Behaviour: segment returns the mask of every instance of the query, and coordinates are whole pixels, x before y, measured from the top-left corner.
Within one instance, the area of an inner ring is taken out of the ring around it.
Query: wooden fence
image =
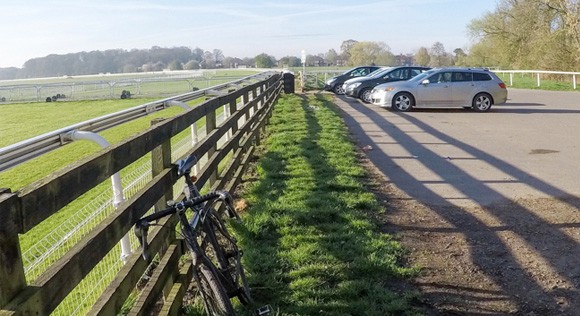
[[[166,200],[172,198],[172,189],[178,178],[171,166],[171,138],[202,118],[206,121],[207,136],[189,151],[199,157],[207,154],[208,161],[199,172],[197,184],[201,187],[207,184],[209,188],[232,190],[238,185],[264,129],[275,103],[283,88],[282,75],[276,74],[264,80],[239,89],[226,95],[211,99],[174,118],[157,121],[147,130],[125,141],[78,162],[14,193],[4,190],[0,195],[0,315],[15,315],[28,314],[45,315],[50,314],[119,241],[123,236],[132,231],[133,223],[153,207],[164,208]],[[69,203],[122,169],[148,153],[152,153],[153,179],[146,186],[124,203],[110,216],[92,231],[31,284],[26,283],[18,236],[28,231]],[[131,310],[131,315],[140,315],[150,310],[163,294],[164,298],[161,314],[174,314],[180,304],[191,279],[191,266],[178,267],[179,259],[185,252],[185,247],[172,229],[153,230],[150,235],[151,253],[159,252],[161,257],[159,264]],[[89,315],[114,315],[118,313],[149,265],[137,254],[133,254],[91,309]],[[229,107],[231,115],[220,126],[216,126],[216,111],[225,105]],[[176,225],[175,216],[161,220],[160,225]],[[228,138],[226,143],[218,146],[218,139]],[[218,164],[221,171],[218,175]]]

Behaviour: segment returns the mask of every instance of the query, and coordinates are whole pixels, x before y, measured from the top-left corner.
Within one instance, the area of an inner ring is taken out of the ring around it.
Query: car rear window
[[[492,80],[491,76],[489,74],[483,73],[474,72],[473,75],[473,81],[488,81]]]

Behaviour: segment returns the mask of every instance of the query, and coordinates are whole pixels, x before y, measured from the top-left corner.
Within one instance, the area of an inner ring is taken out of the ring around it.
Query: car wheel
[[[399,93],[393,98],[392,103],[392,108],[397,111],[404,112],[408,111],[413,107],[415,102],[412,95],[408,93],[404,92],[400,93]]]
[[[366,89],[362,91],[359,96],[362,101],[366,103],[371,103],[371,89]]]
[[[474,98],[472,102],[472,109],[478,112],[484,112],[488,111],[491,107],[493,103],[492,99],[490,95],[486,93],[478,93]]]
[[[342,83],[340,84],[336,84],[333,89],[333,91],[335,94],[342,95],[346,92],[345,91],[342,87],[343,84]]]

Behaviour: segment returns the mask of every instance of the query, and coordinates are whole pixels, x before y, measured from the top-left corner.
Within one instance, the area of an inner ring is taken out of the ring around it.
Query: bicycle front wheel
[[[241,261],[241,252],[237,246],[235,238],[229,234],[225,224],[219,216],[214,210],[208,217],[208,223],[211,229],[205,233],[211,234],[209,247],[205,250],[217,261],[216,265],[223,274],[223,275],[233,287],[231,290],[237,295],[241,303],[245,305],[251,304],[252,300],[249,288]]]
[[[207,264],[201,263],[198,268],[197,274],[198,284],[198,290],[199,290],[203,301],[205,309],[208,315],[224,316],[235,315],[235,312],[231,302],[223,286],[214,272]]]

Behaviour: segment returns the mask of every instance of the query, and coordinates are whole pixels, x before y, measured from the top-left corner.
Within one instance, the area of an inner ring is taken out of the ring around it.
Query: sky
[[[441,42],[449,53],[456,48],[468,49],[473,41],[466,29],[471,20],[483,17],[485,13],[495,10],[498,0],[324,0],[288,0],[280,1],[248,0],[244,1],[150,0],[0,0],[1,13],[0,21],[0,67],[21,67],[29,59],[50,55],[112,49],[145,49],[153,46],[168,47],[184,46],[206,50],[220,49],[227,56],[243,58],[265,53],[275,57],[294,56],[300,57],[302,49],[308,54],[326,53],[330,48],[340,52],[340,44],[346,40],[385,42],[393,54],[414,53],[421,47],[430,47],[436,42]]]

